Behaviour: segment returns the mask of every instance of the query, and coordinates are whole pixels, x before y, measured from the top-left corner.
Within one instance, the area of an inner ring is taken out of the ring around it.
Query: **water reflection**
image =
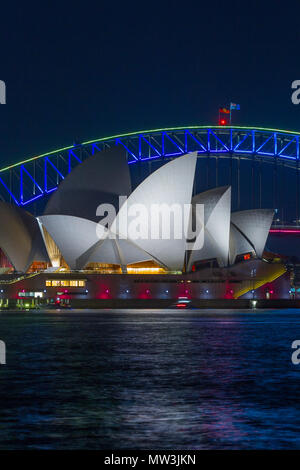
[[[39,448],[52,449],[89,448],[198,449],[299,448],[300,413],[298,396],[300,369],[292,365],[290,346],[293,340],[300,337],[300,319],[298,311],[255,313],[242,312],[194,311],[113,312],[108,310],[104,312],[87,311],[79,312],[0,313],[0,335],[7,343],[7,365],[0,368],[0,398],[1,402],[0,443],[2,449],[19,448]]]

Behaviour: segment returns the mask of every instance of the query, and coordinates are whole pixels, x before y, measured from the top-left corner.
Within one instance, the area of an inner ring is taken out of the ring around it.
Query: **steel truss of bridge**
[[[24,206],[54,191],[58,185],[75,166],[94,153],[116,144],[122,145],[126,149],[128,164],[135,164],[142,161],[173,158],[192,151],[197,151],[199,158],[211,156],[218,158],[231,158],[259,160],[275,163],[279,160],[284,160],[285,164],[299,170],[299,160],[300,156],[299,141],[300,133],[272,129],[245,127],[228,127],[193,126],[189,127],[161,129],[137,132],[101,138],[52,151],[0,169],[0,198],[5,201],[13,202],[18,205]]]

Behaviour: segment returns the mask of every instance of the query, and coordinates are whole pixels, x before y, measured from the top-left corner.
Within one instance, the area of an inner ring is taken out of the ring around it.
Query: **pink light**
[[[293,230],[285,229],[272,229],[271,228],[270,233],[300,233],[300,230],[294,229],[296,230],[291,229]]]

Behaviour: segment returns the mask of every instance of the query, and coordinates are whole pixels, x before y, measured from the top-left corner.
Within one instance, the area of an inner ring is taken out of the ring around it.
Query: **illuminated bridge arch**
[[[300,156],[299,141],[300,133],[289,131],[250,127],[204,126],[188,126],[181,128],[171,128],[151,130],[118,135],[93,140],[49,152],[0,169],[0,199],[30,208],[33,202],[42,199],[56,189],[61,180],[78,164],[94,153],[117,143],[122,145],[126,150],[129,165],[148,163],[147,167],[149,172],[153,161],[162,162],[166,159],[174,158],[187,152],[198,151],[198,158],[204,161],[207,169],[202,168],[202,174],[206,174],[206,183],[202,185],[202,189],[222,184],[223,161],[226,161],[229,174],[227,183],[232,184],[236,194],[236,209],[241,207],[241,190],[243,175],[247,175],[251,181],[252,201],[248,205],[262,207],[263,179],[262,164],[273,163],[272,178],[272,201],[268,204],[275,208],[279,206],[278,181],[282,168],[295,170],[289,178],[289,191],[294,188],[293,204],[294,217],[299,220],[299,162]],[[248,161],[248,167],[239,169],[242,161]],[[259,188],[256,195],[255,187]]]

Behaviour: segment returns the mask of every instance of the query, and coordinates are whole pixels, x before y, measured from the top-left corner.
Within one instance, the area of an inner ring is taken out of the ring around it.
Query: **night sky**
[[[217,108],[232,101],[241,104],[241,111],[234,116],[234,124],[283,128],[299,131],[300,106],[291,103],[291,82],[300,78],[300,6],[299,1],[228,1],[198,2],[81,2],[81,7],[72,2],[51,2],[51,6],[35,2],[12,7],[1,5],[1,20],[0,35],[1,45],[0,78],[7,83],[7,105],[0,105],[0,166],[72,143],[129,131],[175,126],[217,124]]]

